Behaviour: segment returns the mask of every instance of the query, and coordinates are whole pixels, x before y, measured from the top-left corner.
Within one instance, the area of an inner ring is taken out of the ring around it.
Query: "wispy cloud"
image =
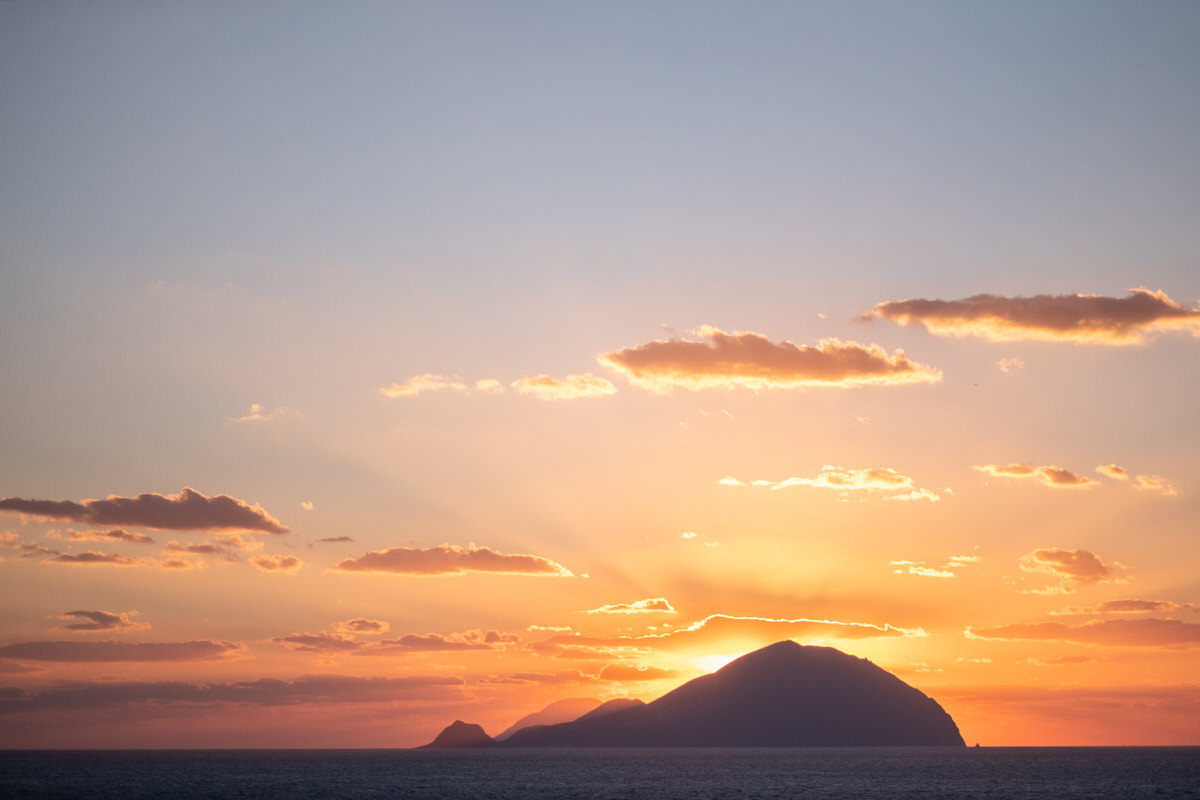
[[[1037,466],[1022,464],[1001,465],[997,464],[977,465],[973,469],[995,477],[999,477],[1031,480],[1052,488],[1085,488],[1096,484],[1095,480],[1055,465]]]
[[[469,546],[464,548],[454,545],[445,544],[424,549],[400,548],[372,551],[358,558],[348,558],[331,567],[332,571],[421,575],[426,576],[463,574],[469,572],[478,572],[569,577],[573,574],[560,564],[539,556],[524,554],[504,554],[485,547]]]
[[[938,567],[930,567],[927,563],[922,561],[898,560],[890,562],[895,574],[909,574],[922,577],[945,578],[952,578],[957,577],[957,570],[969,564],[977,563],[982,560],[979,556],[952,556]]]
[[[521,637],[515,634],[503,633],[493,630],[471,630],[460,633],[442,634],[407,634],[397,637],[367,641],[356,638],[362,631],[347,632],[343,630],[333,632],[299,633],[276,637],[268,640],[296,651],[332,654],[345,653],[360,655],[382,655],[406,652],[446,652],[498,650],[521,642]]]
[[[576,399],[598,397],[615,394],[618,389],[608,380],[594,375],[590,372],[580,375],[569,375],[564,379],[555,378],[545,374],[523,377],[513,382],[512,387],[517,393],[548,401]]]
[[[601,364],[620,373],[634,384],[654,392],[667,392],[674,388],[693,390],[737,387],[755,390],[815,387],[850,387],[873,384],[892,385],[937,382],[943,377],[939,370],[911,361],[899,349],[889,356],[881,346],[827,339],[815,346],[797,345],[787,341],[773,343],[764,335],[753,332],[727,333],[711,326],[702,326],[698,332],[702,340],[679,339],[659,340],[598,355]]]
[[[1022,624],[1012,624],[980,629],[966,628],[965,636],[976,639],[1061,641],[1109,646],[1144,647],[1190,647],[1200,645],[1200,624],[1189,623],[1174,619],[1145,618],[1133,620],[1119,619],[1101,620],[1073,626],[1058,622],[1046,622]]]
[[[102,526],[115,525],[170,530],[242,530],[281,534],[289,531],[259,506],[253,506],[226,495],[207,496],[185,486],[178,495],[144,493],[131,498],[111,495],[105,500],[87,499],[80,502],[66,501],[32,500],[17,498],[0,498],[0,511],[48,519],[73,521]]]
[[[131,617],[137,615],[137,611],[118,613],[103,611],[75,610],[56,615],[55,619],[66,620],[64,624],[56,626],[55,630],[65,630],[75,632],[92,632],[144,630],[152,627],[148,623],[132,621]]]
[[[796,486],[836,490],[842,492],[881,492],[887,494],[883,499],[909,501],[924,499],[932,501],[940,500],[940,495],[931,490],[917,487],[912,478],[889,468],[846,469],[832,465],[825,465],[815,478],[791,477],[778,481],[772,481],[759,479],[746,481],[729,476],[719,479],[718,484],[737,487],[760,487],[779,490]]]
[[[1185,308],[1160,291],[1137,288],[1124,298],[1077,294],[1012,297],[984,294],[952,301],[920,299],[883,302],[859,317],[863,321],[883,317],[904,325],[918,325],[937,335],[978,336],[995,341],[1034,340],[1114,345],[1142,343],[1150,333],[1179,329],[1200,336],[1200,310]]]
[[[676,611],[665,598],[649,598],[628,603],[620,603],[608,604],[584,612],[590,614],[621,614],[660,613],[676,613]]]
[[[381,394],[391,398],[415,396],[425,392],[444,391],[453,391],[462,392],[467,390],[467,386],[459,377],[430,373],[427,373],[411,377],[404,381],[380,389]]]
[[[107,640],[103,641],[35,641],[0,646],[0,658],[57,662],[172,662],[220,659],[241,656],[246,651],[243,644],[224,641],[202,641],[134,643]]]
[[[142,544],[154,544],[154,539],[145,534],[123,530],[118,528],[105,531],[95,530],[86,530],[82,531],[68,530],[66,536],[68,541],[91,541],[118,542]],[[61,538],[59,535],[53,538]]]
[[[1060,611],[1050,612],[1053,616],[1073,616],[1123,614],[1162,613],[1167,613],[1186,608],[1192,610],[1200,610],[1200,605],[1190,603],[1182,605],[1172,601],[1131,599],[1121,599],[1102,602],[1092,607],[1070,607]]]
[[[261,404],[255,403],[250,406],[248,413],[240,417],[231,418],[229,422],[238,423],[264,423],[283,418],[293,418],[301,415],[289,407],[280,406],[268,411]]]

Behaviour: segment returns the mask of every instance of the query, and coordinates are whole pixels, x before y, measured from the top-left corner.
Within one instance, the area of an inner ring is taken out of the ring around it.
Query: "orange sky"
[[[0,747],[388,747],[424,744],[456,718],[494,733],[558,698],[654,697],[747,651],[785,638],[864,656],[940,701],[969,742],[990,745],[1200,744],[1200,471],[1195,399],[1200,393],[1200,151],[1195,7],[1114,3],[959,10],[954,4],[739,7],[711,4],[680,21],[666,5],[390,4],[335,11],[319,4],[105,10],[0,3],[0,175],[0,366]]]

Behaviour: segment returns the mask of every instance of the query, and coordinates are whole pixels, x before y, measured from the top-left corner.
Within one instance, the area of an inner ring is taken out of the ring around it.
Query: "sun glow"
[[[715,672],[745,654],[742,650],[731,654],[710,654],[692,659],[692,664],[706,673]]]

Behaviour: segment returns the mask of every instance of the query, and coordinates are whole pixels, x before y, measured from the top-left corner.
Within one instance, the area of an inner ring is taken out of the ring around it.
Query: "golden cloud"
[[[510,384],[516,392],[546,401],[565,400],[598,397],[615,394],[618,389],[607,379],[596,376],[589,372],[582,375],[569,375],[564,379],[555,378],[545,374],[523,377]]]
[[[348,558],[329,568],[333,571],[420,575],[425,576],[461,574],[471,572],[571,577],[572,573],[560,564],[539,556],[524,554],[504,554],[485,547],[470,546],[465,548],[453,545],[444,544],[424,549],[400,548],[372,551],[358,558]]]
[[[250,558],[251,563],[260,571],[292,575],[298,572],[306,562],[294,556],[270,555],[260,555]]]
[[[400,383],[395,383],[379,390],[383,395],[390,398],[414,396],[431,391],[467,391],[467,385],[457,378],[439,374],[426,373],[421,375],[414,376]]]
[[[289,531],[259,506],[252,506],[226,495],[207,496],[185,486],[177,495],[144,493],[132,498],[110,495],[106,500],[86,499],[81,502],[36,500],[9,498],[0,499],[0,510],[48,519],[82,522],[99,526],[116,525],[168,530],[243,530],[281,534]]]
[[[1171,300],[1165,293],[1137,287],[1125,299],[1094,295],[1038,295],[1031,297],[1011,297],[983,294],[952,301],[920,299],[883,302],[859,317],[860,322],[883,317],[904,325],[919,325],[935,335],[978,336],[994,341],[1035,340],[1117,345],[1142,343],[1147,335],[1162,331],[1181,330],[1200,336],[1200,310],[1188,309]]]
[[[815,346],[799,346],[787,341],[775,344],[762,334],[751,332],[727,333],[711,326],[702,326],[698,332],[703,340],[676,339],[660,340],[620,349],[597,356],[601,364],[622,374],[633,384],[657,393],[664,393],[676,388],[699,390],[712,388],[793,389],[813,386],[850,387],[875,384],[888,385],[938,382],[943,377],[941,371],[909,360],[900,349],[889,356],[878,344],[865,345],[833,339],[822,340]]]
[[[1026,479],[1032,480],[1052,488],[1084,488],[1094,485],[1096,481],[1085,476],[1079,475],[1061,467],[1052,465],[1038,466],[1023,464],[1011,464],[1007,465],[989,464],[974,466],[976,470],[995,477]]]
[[[824,465],[815,478],[791,477],[776,482],[762,479],[745,481],[729,476],[719,479],[718,484],[739,487],[763,487],[776,490],[799,486],[837,490],[843,492],[856,491],[893,493],[883,499],[911,501],[921,499],[936,501],[941,498],[938,494],[930,490],[917,487],[911,477],[901,474],[890,468],[869,468],[848,470],[835,465]]]
[[[658,612],[671,613],[677,613],[665,598],[648,598],[630,603],[619,603],[609,604],[584,612],[590,614],[629,614]]]

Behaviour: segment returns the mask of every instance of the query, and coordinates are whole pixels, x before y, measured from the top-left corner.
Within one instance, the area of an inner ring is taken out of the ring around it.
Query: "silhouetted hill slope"
[[[645,705],[644,701],[638,699],[626,698],[618,698],[606,702],[594,709],[579,717],[575,721],[580,721],[600,718],[629,708],[638,707]]]
[[[496,742],[479,725],[467,723],[457,720],[446,728],[430,743],[416,749],[445,749],[491,747],[496,746]]]
[[[803,646],[786,640],[743,656],[716,672],[691,681],[648,704],[628,708],[607,715],[518,731],[503,744],[508,747],[531,746],[814,746],[965,745],[953,720],[935,701],[872,663],[827,647]]]
[[[601,700],[593,698],[570,698],[551,703],[539,711],[526,715],[504,731],[495,737],[495,741],[504,741],[517,731],[528,727],[540,725],[551,725],[574,720],[602,706]]]

